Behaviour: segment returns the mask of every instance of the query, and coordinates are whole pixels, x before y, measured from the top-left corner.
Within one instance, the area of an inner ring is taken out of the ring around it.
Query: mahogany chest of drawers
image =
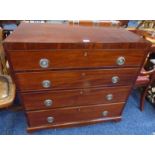
[[[30,131],[47,128],[52,128],[78,125],[108,121],[116,121],[120,120],[125,104],[132,89],[135,81],[150,47],[150,43],[138,36],[121,28],[108,28],[90,27],[49,24],[25,24],[20,25],[3,43],[7,56],[11,70],[11,74],[16,84],[17,92],[19,95],[26,114],[28,125],[28,131]]]

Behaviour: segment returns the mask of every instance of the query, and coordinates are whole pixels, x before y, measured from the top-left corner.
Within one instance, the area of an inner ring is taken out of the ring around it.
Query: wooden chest
[[[11,74],[17,86],[17,93],[19,93],[21,101],[24,107],[28,122],[28,131],[31,131],[39,129],[61,127],[94,123],[113,120],[117,121],[121,119],[121,115],[126,102],[142,65],[150,47],[150,43],[138,36],[121,28],[109,28],[89,27],[49,24],[21,24],[4,42],[3,44],[5,48],[11,69]]]

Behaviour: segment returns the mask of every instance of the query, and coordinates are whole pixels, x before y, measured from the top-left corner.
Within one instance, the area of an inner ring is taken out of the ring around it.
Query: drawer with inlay
[[[104,69],[86,70],[82,70],[62,71],[57,71],[39,72],[23,73],[19,73],[15,74],[18,85],[18,89],[22,91],[28,91],[49,90],[61,89],[82,88],[87,88],[101,86],[109,86],[126,85],[130,85],[132,84],[135,77],[139,68],[126,68],[124,69]]]
[[[124,106],[124,103],[118,103],[114,104],[107,104],[97,105],[77,107],[63,108],[46,110],[34,111],[29,111],[27,112],[27,116],[30,128],[31,127],[48,125],[55,126],[55,125],[60,127],[61,125],[68,124],[77,124],[85,121],[89,121],[102,120],[110,119],[114,117],[118,117],[120,116]]]
[[[145,53],[144,52],[143,54],[141,50],[130,50],[128,49],[124,50],[118,49],[120,50],[92,50],[87,49],[85,50],[55,50],[29,51],[10,51],[10,55],[12,64],[15,71],[38,70],[53,69],[59,69],[80,68],[95,68],[100,67],[98,68],[104,67],[102,68],[109,67],[127,67],[140,66],[141,62],[144,57]]]
[[[72,90],[56,91],[52,91],[28,93],[21,93],[21,94],[23,101],[24,106],[26,110],[36,110],[53,108],[68,107],[78,106],[82,106],[98,104],[108,104],[120,102],[125,102],[127,98],[129,92],[131,88],[131,86],[125,86],[121,87],[109,87],[101,88],[81,89]]]

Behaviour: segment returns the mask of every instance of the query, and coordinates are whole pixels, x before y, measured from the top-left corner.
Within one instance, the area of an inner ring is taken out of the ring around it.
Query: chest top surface
[[[140,45],[144,45],[142,46],[138,46],[141,48],[145,47],[149,45],[149,42],[137,35],[122,28],[113,28],[93,27],[77,26],[73,26],[65,24],[51,24],[45,23],[47,24],[31,23],[23,23],[18,26],[18,27],[13,33],[4,40],[4,43],[16,43],[21,44],[19,43],[28,44],[32,44],[36,43],[45,44],[51,43],[49,44],[78,44],[83,45],[88,44],[103,45],[101,46],[108,44],[117,44],[118,46],[127,45],[127,44],[133,47],[133,48],[137,46],[137,44]]]

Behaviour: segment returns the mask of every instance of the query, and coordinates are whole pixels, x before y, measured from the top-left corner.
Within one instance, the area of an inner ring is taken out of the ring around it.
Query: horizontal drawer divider
[[[68,68],[54,69],[42,69],[44,70],[36,69],[29,70],[19,71],[14,71],[14,73],[26,73],[37,72],[41,72],[56,71],[75,71],[82,70],[80,71],[85,70],[89,70],[104,69],[119,69],[123,68],[121,69],[130,68],[140,68],[140,66],[139,65],[135,66],[130,66],[132,65],[128,66],[108,66],[104,67],[106,66],[101,67],[103,66],[99,67],[95,67],[81,68]]]
[[[123,85],[115,86],[111,86],[107,85],[109,86],[103,86],[97,87],[99,86],[95,87],[91,87],[85,88],[84,87],[71,89],[65,89],[51,90],[44,90],[30,91],[25,91],[23,92],[18,90],[16,91],[20,92],[24,94],[28,94],[32,92],[33,93],[37,93],[48,92],[63,91],[69,91],[78,90],[93,89],[99,89],[112,88],[112,87],[120,89],[118,88],[121,87],[125,87],[123,88],[127,87],[125,88],[130,87],[132,86],[130,85]]]
[[[118,86],[111,85],[108,85],[104,86],[95,86],[84,88],[85,87],[77,88],[71,88],[67,89],[69,88],[63,89],[64,88],[60,89],[62,88],[58,89],[60,88],[52,90],[50,89],[46,89],[45,91],[45,89],[31,90],[27,90],[23,91],[18,89],[18,87],[16,91],[18,92],[25,93],[29,93],[33,92],[31,93],[36,92],[43,92],[56,91],[60,91],[75,90],[79,90],[90,89],[99,88],[103,88],[110,87],[108,88],[113,87],[118,87],[116,88],[129,86],[131,85],[116,85]]]
[[[33,110],[28,110],[24,112],[37,112],[35,113],[40,112],[46,112],[48,110],[59,110],[57,109],[62,110],[60,109],[65,110],[76,109],[81,107],[82,108],[88,108],[86,107],[91,108],[89,107],[93,108],[92,107],[102,106],[102,105],[106,106],[113,105],[113,106],[123,104],[125,105],[125,102],[118,102],[120,103],[116,102],[118,103],[105,104],[101,104],[87,105],[76,106],[68,107],[63,107],[57,108],[47,109]]]
[[[104,106],[109,105],[115,105],[113,106],[120,104],[120,103],[123,104],[125,105],[125,102],[119,102],[119,103],[115,103],[105,104],[98,104],[84,105],[76,106],[64,107],[60,107],[54,108],[44,109],[30,110],[25,110],[25,112],[43,112],[49,110],[59,110],[63,109],[66,110],[64,109],[70,110],[68,109],[72,109],[76,108],[74,109],[79,108],[91,107],[95,106],[93,107],[99,106],[106,105]]]

